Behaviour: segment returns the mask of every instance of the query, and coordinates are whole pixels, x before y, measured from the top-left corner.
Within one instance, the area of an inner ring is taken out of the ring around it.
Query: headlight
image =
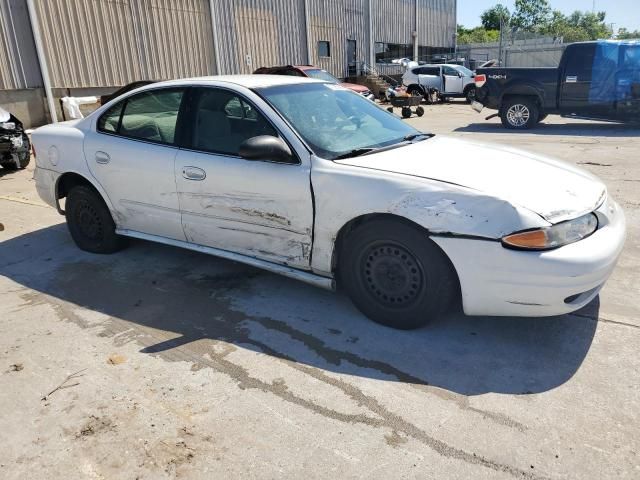
[[[590,213],[581,217],[571,220],[559,223],[550,227],[543,228],[514,233],[506,236],[502,238],[503,246],[519,249],[532,250],[546,250],[555,248],[575,242],[590,236],[598,228],[598,221],[595,214]]]
[[[0,129],[11,130],[15,130],[16,125],[15,124],[14,122],[3,122],[5,123],[0,123]]]

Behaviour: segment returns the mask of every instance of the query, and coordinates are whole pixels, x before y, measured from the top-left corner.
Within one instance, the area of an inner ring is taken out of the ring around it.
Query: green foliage
[[[616,36],[617,39],[625,40],[626,39],[640,39],[640,30],[630,31],[625,28],[620,28]]]
[[[552,14],[551,7],[548,0],[515,0],[515,11],[511,21],[511,25],[526,31],[535,31],[539,26],[547,24]]]
[[[472,29],[468,29],[458,24],[458,44],[480,43],[497,42],[500,34],[498,30],[487,30],[483,27],[477,27]]]
[[[606,24],[606,12],[597,13],[576,11],[569,15],[564,15],[560,10],[552,10],[549,0],[515,0],[515,12],[511,16],[507,8],[499,4],[487,10],[481,15],[482,27],[467,29],[459,24],[458,29],[458,43],[481,43],[499,41],[500,17],[506,19],[503,26],[523,32],[531,32],[549,36],[562,37],[566,43],[610,38],[613,33],[610,26]],[[618,38],[640,38],[640,31],[629,32],[625,29],[619,29]]]
[[[505,25],[509,25],[511,19],[511,15],[507,7],[500,4],[498,4],[493,7],[485,11],[481,15],[481,21],[482,25],[485,30],[500,30],[501,24],[501,19]]]
[[[605,23],[606,13],[601,11],[597,13],[576,11],[567,16],[558,11],[554,11],[551,18],[548,23],[540,28],[539,32],[546,35],[562,37],[566,43],[610,38],[612,34],[611,28]]]

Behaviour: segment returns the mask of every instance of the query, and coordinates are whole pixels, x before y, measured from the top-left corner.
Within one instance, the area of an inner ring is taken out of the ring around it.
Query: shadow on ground
[[[474,123],[454,129],[455,132],[474,133],[499,133],[520,135],[524,133],[537,135],[562,136],[586,136],[591,137],[598,136],[617,137],[621,138],[632,137],[637,137],[640,133],[640,126],[624,124],[591,122],[587,123],[566,123],[562,124],[556,123],[550,124],[542,122],[535,127],[524,132],[520,130],[511,130],[503,127],[501,123],[491,122],[487,122],[481,123]]]
[[[547,391],[564,383],[577,371],[589,350],[597,324],[599,305],[597,300],[579,314],[543,319],[471,317],[453,313],[418,331],[395,331],[372,323],[357,312],[345,297],[239,264],[186,250],[139,241],[132,242],[129,249],[107,257],[80,252],[69,239],[65,226],[61,224],[4,241],[0,245],[0,274],[49,297],[25,290],[25,303],[47,303],[56,305],[60,318],[96,328],[83,321],[80,306],[103,319],[97,327],[104,327],[103,336],[126,332],[127,341],[140,342],[143,352],[171,360],[171,352],[186,351],[195,363],[221,343],[262,352],[274,357],[339,373],[399,382],[433,385],[459,394],[474,395],[490,392],[521,394]]]

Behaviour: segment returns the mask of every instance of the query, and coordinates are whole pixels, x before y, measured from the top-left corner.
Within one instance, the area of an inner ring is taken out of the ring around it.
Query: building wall
[[[0,90],[6,90],[36,88],[42,86],[42,82],[33,39],[25,0],[0,0]]]
[[[215,5],[214,17],[217,21],[221,74],[250,73],[262,66],[306,63],[307,52],[306,46],[304,0],[216,0]]]
[[[207,75],[215,73],[209,5],[207,0],[122,0],[114,1],[60,0],[36,0],[36,7],[46,56],[49,66],[52,88],[71,88],[117,86],[141,79],[165,79]]]

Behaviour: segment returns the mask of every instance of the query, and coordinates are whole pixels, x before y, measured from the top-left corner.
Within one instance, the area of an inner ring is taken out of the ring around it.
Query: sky
[[[596,11],[607,11],[606,23],[614,23],[614,32],[623,27],[632,30],[640,30],[640,0],[595,0]],[[480,26],[480,14],[497,3],[502,3],[513,13],[514,0],[458,0],[458,18],[457,23],[469,27]],[[550,0],[551,8],[559,10],[566,14],[570,13],[576,10],[589,11],[593,8],[593,0]]]

